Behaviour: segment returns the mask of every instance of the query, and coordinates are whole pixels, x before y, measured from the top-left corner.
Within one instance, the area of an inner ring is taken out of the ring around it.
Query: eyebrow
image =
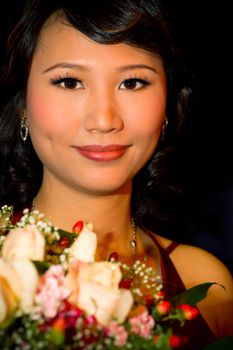
[[[61,63],[57,63],[47,68],[43,71],[43,75],[44,74],[53,70],[57,68],[64,68],[73,69],[86,72],[89,71],[90,71],[90,69],[84,65],[70,62],[59,62]],[[129,70],[144,69],[148,69],[152,71],[157,74],[159,72],[153,67],[148,65],[142,64],[134,64],[130,65],[124,66],[117,68],[117,71],[122,72],[128,71]]]
[[[49,67],[43,71],[43,75],[44,74],[57,68],[66,68],[79,70],[84,71],[89,71],[89,69],[85,66],[81,64],[65,62],[61,62],[56,64],[55,64]]]
[[[133,65],[122,66],[124,67],[119,67],[117,70],[121,72],[128,71],[126,70],[141,69],[148,69],[156,73],[158,73],[158,71],[153,67],[143,64],[131,64]]]

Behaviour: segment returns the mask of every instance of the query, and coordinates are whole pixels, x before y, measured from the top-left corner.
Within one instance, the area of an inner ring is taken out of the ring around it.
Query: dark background
[[[187,133],[183,141],[185,147],[181,147],[180,166],[186,191],[185,204],[179,214],[182,219],[179,223],[179,241],[199,246],[213,253],[221,259],[233,273],[233,185],[232,160],[233,142],[231,124],[231,110],[230,106],[231,98],[227,98],[227,82],[229,78],[230,66],[228,61],[230,40],[230,32],[228,27],[227,14],[229,10],[224,3],[220,4],[211,1],[189,0],[165,0],[174,33],[175,41],[184,53],[188,64],[191,69],[194,86],[194,106],[192,118],[188,124]],[[25,0],[10,0],[1,3],[0,26],[0,60],[2,59],[7,35],[20,13]]]

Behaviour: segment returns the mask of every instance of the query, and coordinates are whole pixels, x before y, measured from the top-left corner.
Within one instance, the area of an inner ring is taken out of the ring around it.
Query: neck
[[[73,192],[66,188],[54,187],[42,186],[35,200],[35,207],[47,217],[49,217],[54,225],[66,231],[71,231],[74,223],[80,220],[93,223],[95,233],[96,231],[98,242],[98,247],[106,251],[106,248],[126,254],[130,254],[130,244],[132,237],[132,231],[130,205],[131,189],[112,194],[104,195],[93,195],[77,191]]]

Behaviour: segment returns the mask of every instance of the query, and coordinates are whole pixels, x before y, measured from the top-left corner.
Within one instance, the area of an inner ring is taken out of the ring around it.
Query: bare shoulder
[[[232,275],[223,263],[212,254],[204,250],[197,247],[186,245],[180,245],[171,253],[171,258],[186,287],[189,288],[195,285],[206,282],[215,282],[218,284],[211,287],[206,298],[198,305],[200,310],[210,327],[217,336],[233,335],[233,282]],[[220,286],[221,284],[224,288]]]
[[[184,245],[180,245],[171,253],[171,258],[175,265],[178,271],[181,275],[185,283],[188,287],[193,284],[197,282],[199,283],[207,280],[223,284],[223,282],[232,285],[232,277],[229,271],[223,263],[216,257],[212,254],[207,251],[200,248],[194,246]]]
[[[195,246],[180,244],[170,255],[171,259],[182,278],[188,288],[189,287],[196,283],[206,281],[206,279],[220,283],[226,280],[232,283],[232,277],[229,271],[221,261],[212,254],[205,250]],[[156,237],[162,247],[166,249],[173,241],[158,235]]]

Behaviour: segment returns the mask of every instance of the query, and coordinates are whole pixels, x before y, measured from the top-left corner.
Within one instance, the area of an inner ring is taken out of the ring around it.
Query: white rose
[[[9,284],[5,279],[0,276],[0,324],[10,315],[12,314],[15,309],[17,305],[17,299],[9,285]]]
[[[78,279],[81,280],[87,280],[92,281],[103,286],[104,288],[117,289],[119,288],[119,284],[121,280],[122,276],[122,274],[119,267],[119,264],[115,263],[100,261],[101,262],[97,262],[90,264],[80,264],[79,266],[79,270]]]
[[[111,320],[116,320],[120,323],[124,321],[128,314],[131,308],[133,303],[133,299],[132,295],[130,291],[125,289],[108,289],[96,283],[87,281],[80,281],[80,286],[77,301],[77,306],[84,310],[89,314],[95,315],[98,322],[104,325],[108,325]]]
[[[33,225],[29,225],[22,228],[16,228],[10,231],[6,238],[2,248],[2,257],[7,261],[23,259],[44,261],[45,251],[45,239],[41,232]]]
[[[72,292],[70,299],[71,302],[74,303],[88,314],[95,315],[99,323],[106,325],[112,320],[115,319],[119,322],[123,322],[127,316],[133,304],[133,298],[131,292],[125,289],[119,289],[119,283],[121,279],[121,273],[119,265],[115,263],[107,262],[85,263],[80,262],[78,263],[73,263],[70,267],[67,277],[67,286]]]
[[[22,284],[17,273],[14,269],[13,267],[12,267],[1,258],[0,259],[0,324],[12,313],[17,306],[22,288]]]
[[[76,259],[85,262],[93,262],[95,259],[95,253],[97,245],[97,239],[96,234],[93,230],[93,226],[90,224],[84,224],[84,226],[81,232],[77,237],[77,238],[71,246],[69,250],[69,260]]]
[[[35,294],[39,281],[39,276],[37,271],[35,267],[31,261],[27,260],[15,260],[11,262],[7,262],[0,258],[0,323],[4,321],[14,310],[17,306],[24,314],[30,312],[32,308]]]
[[[11,265],[15,270],[17,272],[22,284],[22,290],[21,290],[19,303],[20,309],[23,313],[29,313],[32,309],[34,301],[35,294],[39,283],[39,275],[36,268],[33,263],[29,260],[16,260],[18,261],[13,260]]]

